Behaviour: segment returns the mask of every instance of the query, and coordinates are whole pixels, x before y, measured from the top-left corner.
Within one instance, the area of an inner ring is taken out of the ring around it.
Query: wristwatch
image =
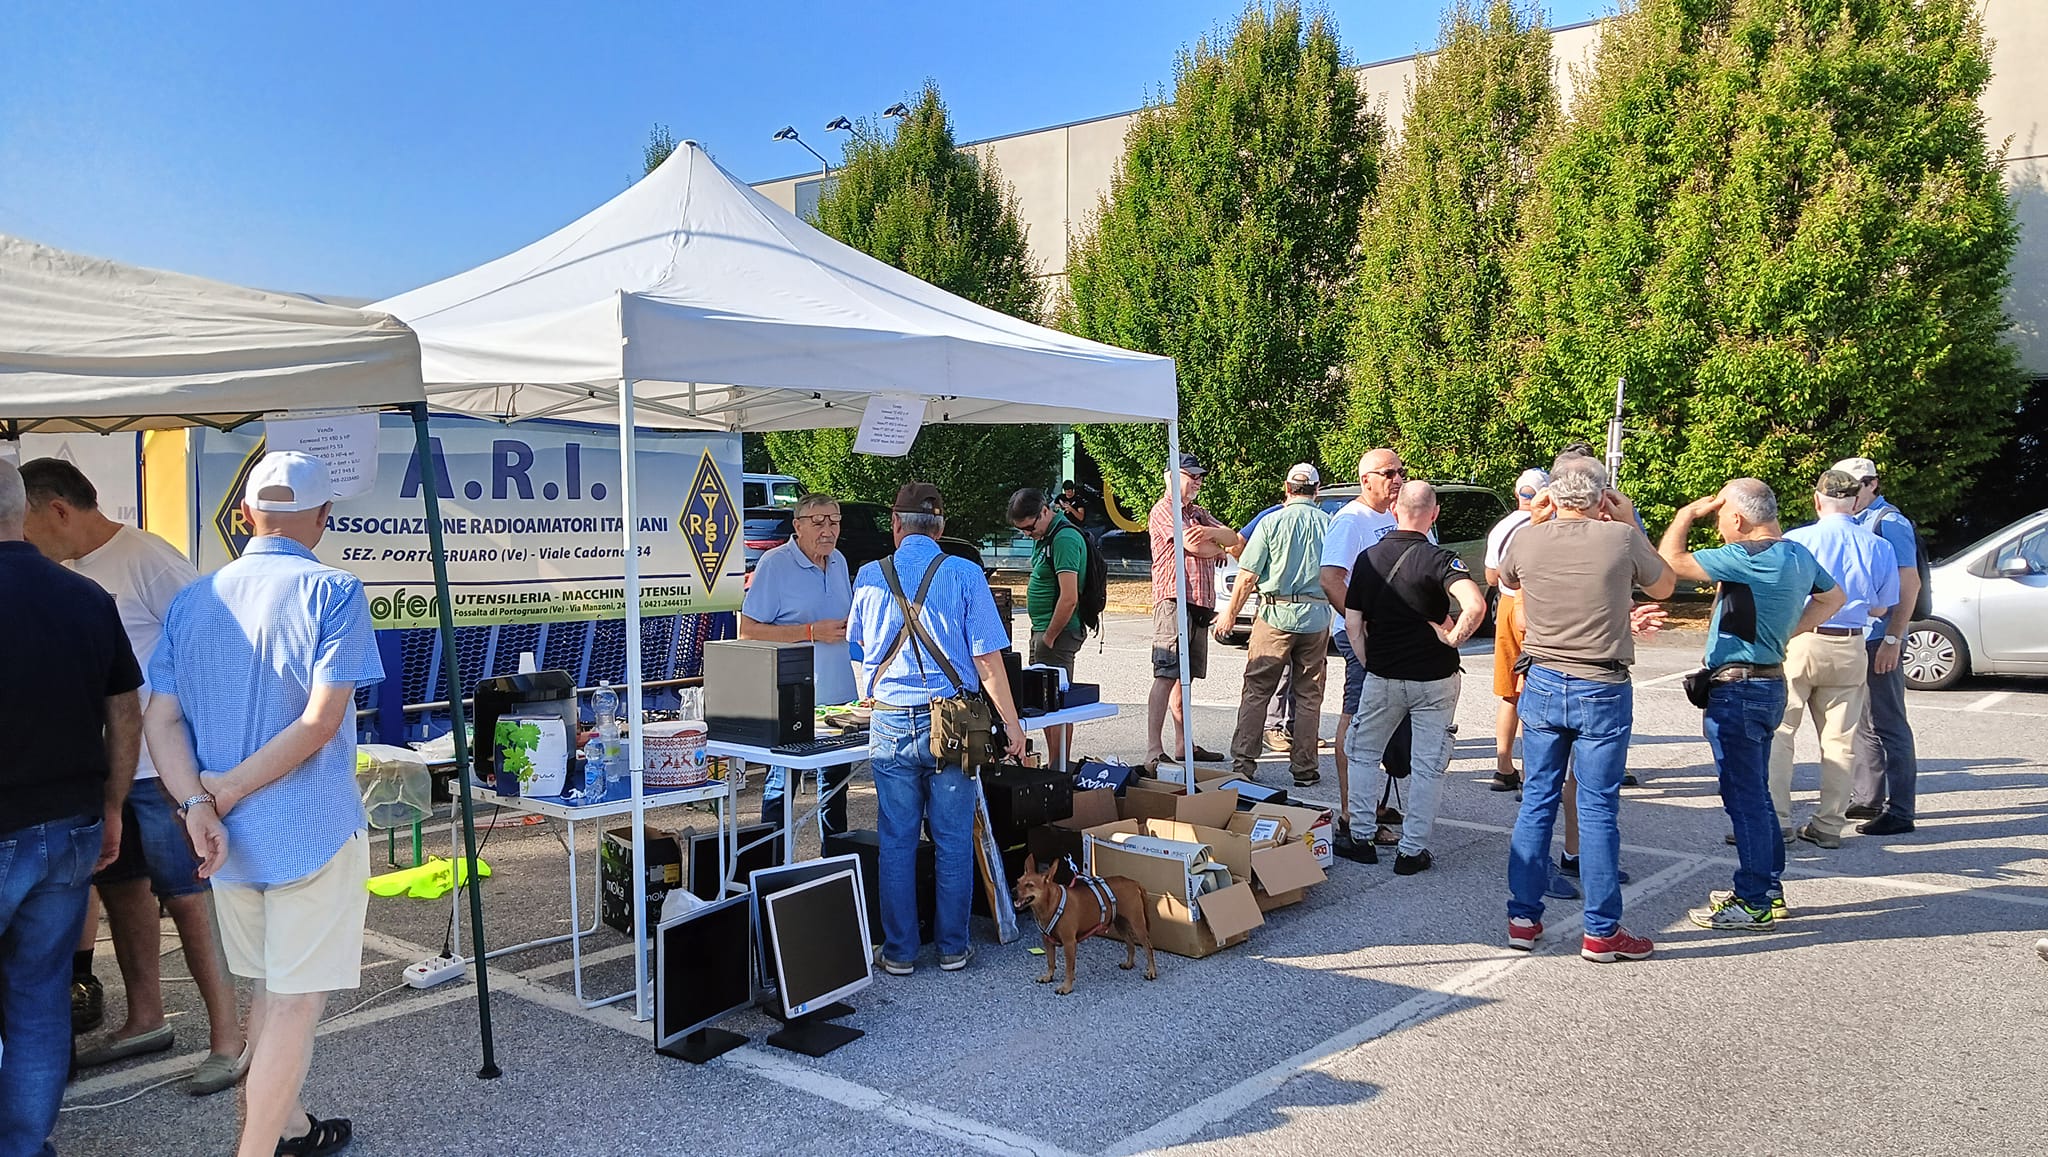
[[[1899,636],[1891,635],[1886,635],[1882,637],[1882,644],[1889,646],[1900,646],[1902,641]]]
[[[185,817],[190,809],[201,804],[214,804],[216,800],[212,793],[202,792],[182,801],[176,810],[181,819]]]

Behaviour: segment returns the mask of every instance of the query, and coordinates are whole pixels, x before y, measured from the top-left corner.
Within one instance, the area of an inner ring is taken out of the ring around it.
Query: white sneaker
[[[2048,937],[2044,937],[2036,941],[2035,945],[2035,949],[2037,953],[2044,961],[2048,961]]]

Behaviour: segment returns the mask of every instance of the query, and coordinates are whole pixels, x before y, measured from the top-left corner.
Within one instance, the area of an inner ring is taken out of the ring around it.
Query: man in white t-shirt
[[[1519,475],[1515,485],[1517,508],[1499,521],[1487,535],[1484,563],[1485,580],[1498,588],[1495,621],[1493,691],[1501,700],[1496,723],[1496,769],[1490,785],[1493,791],[1516,791],[1521,785],[1521,774],[1513,762],[1513,745],[1519,726],[1517,703],[1520,694],[1519,679],[1513,668],[1519,660],[1524,633],[1517,588],[1500,576],[1499,566],[1507,545],[1515,533],[1532,521],[1530,510],[1537,495],[1549,484],[1548,471],[1533,467]]]
[[[1405,466],[1395,450],[1372,449],[1358,461],[1359,496],[1336,512],[1326,532],[1319,580],[1332,607],[1345,607],[1353,569],[1362,553],[1396,529],[1395,501],[1408,476]],[[1362,658],[1354,651],[1339,615],[1332,627],[1332,640],[1345,661],[1345,678],[1335,758],[1339,798],[1348,801],[1348,762],[1345,739],[1358,710],[1366,674]],[[1348,822],[1342,818],[1332,844],[1336,854],[1360,862],[1378,862],[1374,844],[1377,832],[1367,832],[1361,840],[1350,833]],[[1405,721],[1389,741],[1382,763],[1392,774],[1407,775],[1412,730]]]
[[[135,786],[126,802],[120,858],[95,876],[98,896],[105,908],[126,992],[127,1021],[102,1043],[78,1052],[78,1065],[88,1067],[171,1049],[176,1042],[165,1016],[161,991],[159,902],[173,917],[190,971],[208,1011],[211,1053],[186,1082],[187,1091],[203,1096],[232,1086],[247,1068],[234,988],[216,943],[206,881],[198,877],[199,862],[168,795],[162,790],[145,742],[139,755]],[[131,647],[145,672],[162,633],[164,616],[177,593],[199,576],[189,561],[162,538],[106,518],[98,509],[96,488],[70,461],[43,457],[20,467],[28,497],[25,536],[46,556],[95,581],[113,596]],[[99,983],[90,970],[99,921],[96,911],[89,913],[74,962],[74,1006],[95,1004]],[[139,693],[146,706],[150,692],[146,682]]]

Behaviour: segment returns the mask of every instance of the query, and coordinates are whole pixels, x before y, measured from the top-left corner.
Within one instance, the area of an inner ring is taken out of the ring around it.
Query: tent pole
[[[1189,642],[1188,599],[1192,592],[1188,589],[1184,537],[1182,475],[1178,465],[1180,457],[1178,420],[1168,422],[1168,444],[1167,482],[1173,518],[1177,632],[1178,636],[1179,682],[1182,707],[1183,769],[1186,791],[1193,795],[1197,790],[1192,732],[1193,704],[1188,649]]]
[[[446,693],[449,704],[465,851],[470,867],[468,883],[474,968],[477,982],[482,1058],[478,1079],[494,1079],[502,1074],[495,1060],[481,894],[481,870],[478,860],[471,786],[472,764],[467,734],[461,678],[437,491],[443,482],[431,451],[427,405],[423,401],[409,404],[415,430],[416,452],[425,484],[421,487],[437,598],[439,626],[443,644]]]
[[[622,375],[620,394],[621,507],[624,513],[624,558],[623,581],[625,612],[627,695],[622,715],[630,727],[627,749],[631,781],[634,860],[632,917],[635,948],[635,998],[636,1020],[649,1019],[645,865],[644,816],[643,676],[641,650],[641,621],[637,518],[637,470],[635,444],[633,382]]]

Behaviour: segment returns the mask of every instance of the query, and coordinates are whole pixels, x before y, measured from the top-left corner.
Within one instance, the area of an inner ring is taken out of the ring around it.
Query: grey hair
[[[1849,514],[1854,512],[1856,497],[1838,498],[1816,492],[1815,499],[1817,513],[1826,514]]]
[[[933,514],[896,512],[895,516],[903,533],[925,535],[936,539],[942,535],[945,516]]]
[[[1727,503],[1752,526],[1760,526],[1778,521],[1778,502],[1774,493],[1767,484],[1758,479],[1745,477],[1732,480],[1722,489]]]
[[[805,495],[798,501],[792,512],[792,517],[803,517],[807,512],[826,507],[838,508],[841,504],[839,500],[831,494],[822,492],[814,492]]]
[[[1420,519],[1438,504],[1438,498],[1433,486],[1425,481],[1410,481],[1401,488],[1396,499],[1396,517],[1412,520]]]
[[[1596,508],[1608,484],[1608,475],[1604,466],[1595,460],[1574,455],[1561,457],[1554,463],[1548,491],[1556,505],[1561,509],[1577,511],[1589,511]]]
[[[24,524],[27,508],[27,498],[25,484],[19,471],[13,463],[0,458],[0,526],[19,528]]]
[[[1319,487],[1317,483],[1304,480],[1300,481],[1289,480],[1285,484],[1285,493],[1291,496],[1316,496],[1319,492]]]

